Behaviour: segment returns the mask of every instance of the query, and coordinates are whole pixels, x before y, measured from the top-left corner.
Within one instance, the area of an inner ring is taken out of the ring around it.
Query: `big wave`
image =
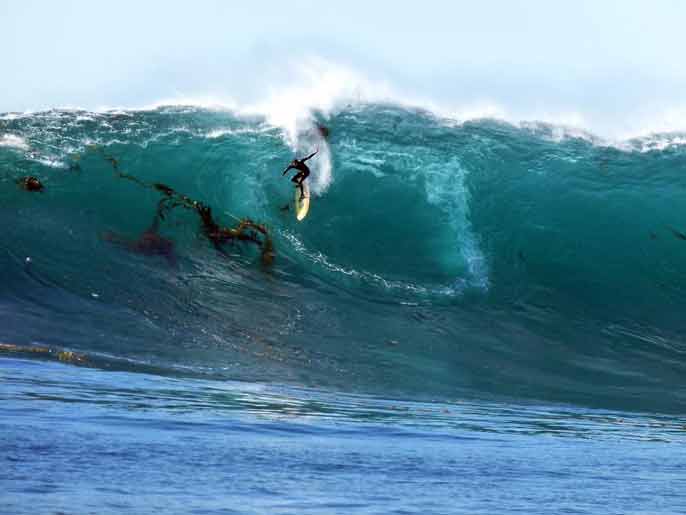
[[[512,124],[491,119],[456,123],[432,112],[385,103],[361,102],[287,116],[288,123],[247,111],[171,106],[148,110],[96,112],[75,110],[3,115],[0,120],[0,171],[3,231],[1,236],[3,341],[77,351],[99,366],[151,367],[160,372],[300,383],[413,397],[501,395],[658,410],[683,410],[684,335],[686,232],[684,135],[671,133],[609,145],[591,134],[544,123]],[[139,184],[160,183],[212,207],[225,226],[244,216],[267,224],[276,244],[276,262],[266,270],[254,252],[237,244],[225,258],[203,238],[193,213],[178,208],[165,218],[160,231],[174,243],[179,259],[175,267],[158,258],[133,254],[102,238],[109,231],[134,239],[149,226],[161,194]],[[311,178],[314,195],[310,217],[300,224],[283,208],[294,192],[280,173],[293,156],[318,149]],[[18,189],[16,179],[32,174],[46,185],[43,194]],[[112,171],[112,160],[140,182],[126,181]]]

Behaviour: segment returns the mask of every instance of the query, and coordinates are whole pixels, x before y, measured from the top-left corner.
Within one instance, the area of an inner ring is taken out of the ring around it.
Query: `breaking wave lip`
[[[268,132],[272,130],[272,127],[266,126],[265,127],[255,128],[240,128],[236,129],[226,128],[214,129],[206,133],[205,136],[208,139],[217,139],[226,136],[240,135],[247,134],[260,134]]]
[[[27,141],[23,138],[19,136],[12,134],[4,134],[0,136],[0,147],[7,147],[12,148],[23,151],[27,151],[29,149],[29,145]]]
[[[262,127],[247,129],[217,128],[204,134],[209,140],[228,135],[269,132],[275,128],[282,130],[286,143],[296,152],[301,151],[303,146],[303,135],[316,126],[318,118],[326,119],[347,109],[359,109],[377,105],[385,105],[415,111],[422,111],[435,118],[437,122],[449,127],[455,127],[479,121],[491,121],[508,125],[526,131],[535,136],[558,143],[579,138],[597,147],[610,147],[621,151],[642,153],[686,146],[686,131],[672,127],[665,131],[656,131],[649,128],[613,138],[603,137],[580,125],[566,123],[558,117],[547,119],[516,119],[507,116],[503,110],[486,106],[480,109],[446,110],[432,105],[426,105],[388,98],[372,101],[341,97],[330,110],[323,110],[318,105],[306,106],[291,119],[281,116],[276,116],[253,106],[240,108],[234,103],[208,102],[190,99],[168,100],[139,107],[104,107],[91,110],[84,108],[56,108],[51,110],[0,113],[0,121],[12,121],[30,117],[48,118],[65,114],[76,114],[76,121],[93,121],[100,117],[112,115],[125,116],[140,112],[167,111],[182,114],[198,110],[215,111],[225,111],[239,118],[262,120]],[[25,139],[9,133],[0,134],[0,146],[26,151],[31,147]],[[327,189],[329,181],[325,180],[313,189],[316,194],[321,194]]]
[[[532,131],[556,141],[572,138],[584,139],[595,145],[616,147],[621,150],[642,152],[686,144],[686,105],[677,105],[667,109],[642,110],[639,105],[634,113],[623,113],[623,119],[618,123],[606,123],[587,109],[572,106],[554,109],[513,109],[495,99],[481,99],[475,98],[440,102],[401,90],[387,80],[369,77],[350,67],[311,54],[287,63],[277,86],[255,83],[255,98],[237,98],[229,94],[213,95],[179,95],[135,106],[93,106],[86,108],[71,106],[60,107],[57,111],[82,112],[81,116],[104,114],[126,115],[137,111],[151,111],[165,109],[184,111],[198,108],[217,111],[228,111],[238,116],[263,118],[269,126],[282,128],[287,141],[294,151],[298,148],[299,135],[313,122],[315,114],[326,117],[348,107],[369,104],[389,104],[409,109],[419,109],[429,112],[448,125],[462,124],[478,120],[497,120],[523,129]],[[0,120],[10,120],[47,113],[46,110],[0,113]]]

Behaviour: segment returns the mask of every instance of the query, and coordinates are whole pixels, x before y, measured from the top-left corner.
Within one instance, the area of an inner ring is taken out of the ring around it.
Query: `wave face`
[[[486,120],[456,124],[427,112],[380,104],[350,105],[326,116],[315,113],[289,133],[262,118],[189,107],[167,107],[146,111],[57,111],[0,117],[0,311],[3,321],[0,339],[19,345],[42,345],[81,353],[96,366],[255,381],[268,381],[422,399],[503,396],[642,410],[683,411],[686,406],[686,342],[686,149],[683,135],[666,135],[626,142],[619,147],[603,146],[591,137],[543,124],[513,125]],[[266,223],[275,241],[276,261],[266,269],[252,249],[235,244],[222,256],[201,234],[197,215],[183,208],[170,211],[161,224],[161,234],[174,243],[176,262],[130,252],[102,236],[112,232],[134,241],[151,223],[161,193],[115,175],[110,157],[116,159],[119,170],[146,182],[160,182],[210,206],[223,226],[245,216]],[[293,196],[291,184],[280,173],[291,158],[319,147],[310,182],[314,196],[309,217],[300,224],[282,208]],[[46,187],[41,194],[18,189],[17,178],[36,175]],[[318,123],[328,127],[327,139],[315,129]]]

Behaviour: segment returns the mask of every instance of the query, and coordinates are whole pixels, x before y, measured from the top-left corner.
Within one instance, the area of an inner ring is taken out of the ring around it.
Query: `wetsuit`
[[[298,173],[292,177],[291,181],[299,187],[301,191],[301,200],[305,198],[304,191],[303,183],[306,178],[310,175],[310,171],[309,167],[304,163],[314,156],[319,151],[315,151],[315,152],[304,158],[299,160],[295,158],[290,164],[284,171],[282,175],[285,175],[289,170],[294,169],[298,170]]]

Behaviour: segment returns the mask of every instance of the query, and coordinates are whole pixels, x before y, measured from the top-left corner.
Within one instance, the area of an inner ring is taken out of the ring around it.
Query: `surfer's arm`
[[[306,157],[301,160],[301,162],[304,162],[308,160],[318,153],[318,148],[315,152]]]
[[[284,175],[290,170],[296,168],[292,165],[290,165],[283,171],[282,175]]]

